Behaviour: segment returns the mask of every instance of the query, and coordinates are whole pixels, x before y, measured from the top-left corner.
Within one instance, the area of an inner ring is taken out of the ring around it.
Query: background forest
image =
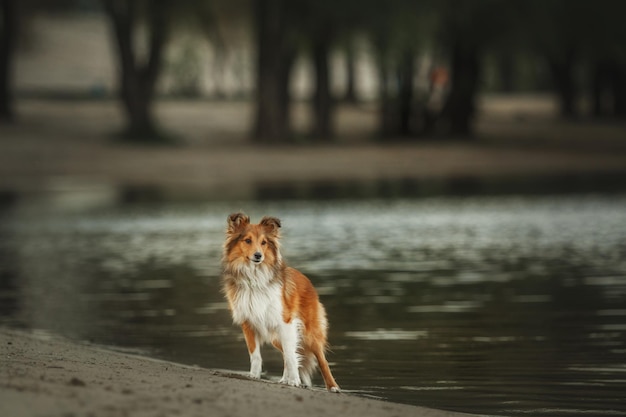
[[[106,19],[109,30],[111,57],[117,75],[113,86],[96,86],[83,92],[87,95],[117,95],[126,118],[125,140],[157,142],[166,139],[152,110],[155,99],[168,95],[191,98],[242,98],[254,101],[254,115],[249,127],[251,140],[262,143],[287,143],[296,140],[292,129],[291,102],[300,99],[309,103],[312,120],[306,140],[316,142],[334,141],[337,104],[367,102],[377,105],[377,135],[383,139],[434,137],[472,137],[478,96],[486,92],[550,92],[557,97],[560,116],[571,119],[624,119],[626,115],[626,28],[621,21],[626,12],[626,4],[618,0],[585,1],[419,0],[310,1],[262,0],[178,0],[133,1],[129,0],[0,0],[0,121],[16,120],[15,100],[34,89],[16,87],[15,55],[27,53],[37,39],[31,31],[41,16],[89,16]],[[296,91],[294,79],[298,67],[304,67],[309,88]],[[206,89],[206,76],[213,77],[212,92]]]

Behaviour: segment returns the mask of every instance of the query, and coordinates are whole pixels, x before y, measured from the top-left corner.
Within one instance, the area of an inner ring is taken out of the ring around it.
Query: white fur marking
[[[262,265],[258,266],[251,265],[240,268],[241,278],[237,280],[239,287],[232,302],[232,310],[233,321],[240,325],[247,321],[255,331],[260,343],[270,342],[276,338],[276,334],[282,322],[282,289],[279,282],[272,282],[271,270]]]
[[[302,324],[299,319],[295,319],[289,323],[283,323],[279,334],[283,350],[284,364],[284,372],[281,382],[294,386],[301,386],[301,381],[300,376],[298,371],[300,360],[299,354],[297,353],[301,338],[301,328]]]
[[[257,337],[255,337],[255,343],[256,343],[254,351],[250,355],[250,361],[251,365],[250,372],[250,376],[253,378],[259,379],[261,375],[262,369],[262,357],[260,351],[260,344]]]

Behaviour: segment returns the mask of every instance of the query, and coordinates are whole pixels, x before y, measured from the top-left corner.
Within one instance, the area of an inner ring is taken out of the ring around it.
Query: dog
[[[325,310],[310,280],[296,269],[286,266],[280,251],[280,219],[264,216],[258,224],[251,224],[248,216],[242,213],[235,213],[228,216],[226,238],[223,248],[223,288],[234,323],[241,326],[250,358],[250,376],[257,379],[261,377],[262,366],[261,345],[269,342],[283,354],[284,370],[281,382],[293,386],[312,387],[312,373],[319,367],[327,389],[332,392],[340,392],[339,388],[332,374],[326,358],[328,324]]]

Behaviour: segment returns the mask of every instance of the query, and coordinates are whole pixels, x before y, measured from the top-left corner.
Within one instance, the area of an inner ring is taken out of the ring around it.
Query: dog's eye
[[[264,239],[261,244],[264,245],[268,244],[267,243]]]
[[[248,238],[244,240],[245,243],[250,244],[252,243],[252,240],[249,238]]]

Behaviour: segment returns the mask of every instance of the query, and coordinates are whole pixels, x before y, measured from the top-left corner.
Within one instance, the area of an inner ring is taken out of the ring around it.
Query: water
[[[267,213],[283,219],[283,244],[286,260],[312,278],[328,311],[332,352],[328,355],[334,375],[344,390],[399,402],[488,415],[600,416],[626,414],[626,195],[589,196],[445,198],[385,201],[222,203],[185,205],[167,204],[93,208],[88,210],[13,206],[0,212],[0,324],[51,330],[73,338],[140,349],[163,358],[206,367],[246,371],[249,360],[241,332],[233,326],[220,290],[220,256],[226,215],[241,208],[257,220]],[[268,378],[281,376],[282,358],[268,347],[263,353]]]

